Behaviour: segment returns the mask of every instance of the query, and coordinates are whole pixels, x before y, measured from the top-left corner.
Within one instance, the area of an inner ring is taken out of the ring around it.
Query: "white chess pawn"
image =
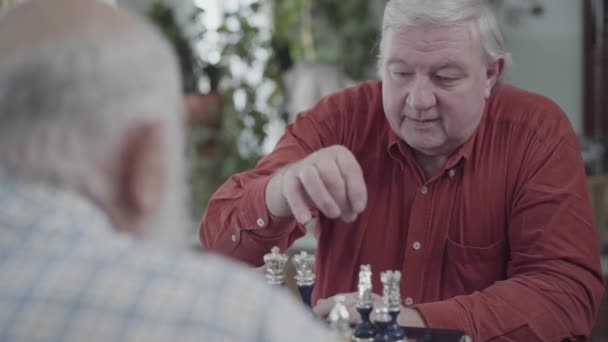
[[[350,326],[350,315],[347,308],[345,303],[346,299],[344,295],[338,295],[335,299],[335,304],[330,313],[328,318],[330,323],[331,328],[338,332],[341,336],[348,340],[350,340],[352,333]]]

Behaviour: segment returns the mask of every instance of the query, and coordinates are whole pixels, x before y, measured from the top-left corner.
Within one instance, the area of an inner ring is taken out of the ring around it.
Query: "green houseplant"
[[[203,13],[202,9],[196,7],[189,19],[195,29],[191,31],[186,30],[179,21],[172,6],[162,1],[156,1],[151,6],[146,14],[171,44],[178,58],[182,77],[185,106],[187,113],[187,155],[189,163],[189,179],[190,195],[192,206],[192,214],[196,216],[200,215],[199,208],[203,206],[210,194],[217,186],[216,168],[213,159],[222,121],[223,97],[219,92],[218,87],[221,71],[219,67],[204,62],[194,47],[196,42],[203,38],[205,31],[204,26],[198,24],[200,18]],[[199,83],[205,78],[210,85],[210,91],[204,94],[199,91]]]
[[[209,196],[231,175],[252,168],[261,156],[261,147],[266,137],[265,126],[268,120],[267,114],[278,105],[271,103],[276,97],[261,99],[258,89],[261,83],[274,84],[273,79],[268,77],[266,71],[259,82],[253,82],[246,77],[253,64],[258,63],[255,54],[264,49],[270,50],[269,41],[256,25],[250,21],[250,17],[261,9],[257,4],[239,7],[236,11],[225,13],[223,24],[217,31],[221,38],[217,46],[210,47],[220,52],[221,58],[217,64],[204,62],[193,46],[204,37],[205,31],[199,19],[202,12],[198,8],[191,17],[190,26],[200,28],[189,35],[177,21],[172,8],[159,0],[148,11],[148,15],[174,46],[179,58],[184,81],[184,89],[187,107],[189,108],[189,130],[188,153],[190,164],[190,184],[192,215],[198,218],[204,213]],[[198,94],[198,85],[201,80],[208,82],[210,90],[207,94]],[[216,98],[216,102],[201,103],[202,98],[209,100]],[[234,71],[235,63],[241,66],[241,72]],[[265,62],[264,69],[269,69],[271,62]],[[197,113],[196,108],[205,108]],[[229,22],[236,23],[232,27]]]

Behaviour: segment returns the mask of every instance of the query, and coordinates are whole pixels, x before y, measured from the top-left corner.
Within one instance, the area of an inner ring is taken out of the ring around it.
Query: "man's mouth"
[[[421,119],[417,119],[409,117],[406,116],[406,120],[418,123],[425,123],[434,122],[439,120],[439,118]]]

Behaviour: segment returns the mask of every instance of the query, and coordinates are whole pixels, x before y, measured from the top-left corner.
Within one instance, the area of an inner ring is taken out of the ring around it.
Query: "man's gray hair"
[[[382,26],[382,40],[380,44],[380,57],[379,66],[382,67],[382,57],[385,32],[394,27],[409,27],[431,25],[450,25],[475,20],[477,26],[485,56],[488,62],[493,63],[500,56],[505,58],[506,64],[510,64],[510,54],[506,51],[505,41],[497,20],[494,9],[489,0],[389,0],[385,8]]]
[[[183,106],[179,74],[176,59],[170,47],[151,27],[134,25],[127,29],[81,30],[74,28],[75,32],[64,32],[35,43],[10,40],[10,35],[0,39],[0,49],[8,44],[0,59],[0,172],[22,175],[77,188],[102,174],[103,163],[117,150],[133,128],[146,123],[163,125],[163,156],[167,165],[165,186],[181,196],[177,182],[182,180],[183,166]],[[178,207],[184,204],[182,199],[168,199],[167,205]]]

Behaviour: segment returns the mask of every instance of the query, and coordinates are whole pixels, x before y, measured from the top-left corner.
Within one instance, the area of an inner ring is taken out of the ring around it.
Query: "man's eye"
[[[393,71],[393,75],[399,78],[405,78],[409,77],[413,75],[411,72],[395,71]]]
[[[435,79],[436,79],[441,82],[446,83],[448,83],[456,81],[460,78],[456,77],[451,77],[439,75],[435,75]]]

